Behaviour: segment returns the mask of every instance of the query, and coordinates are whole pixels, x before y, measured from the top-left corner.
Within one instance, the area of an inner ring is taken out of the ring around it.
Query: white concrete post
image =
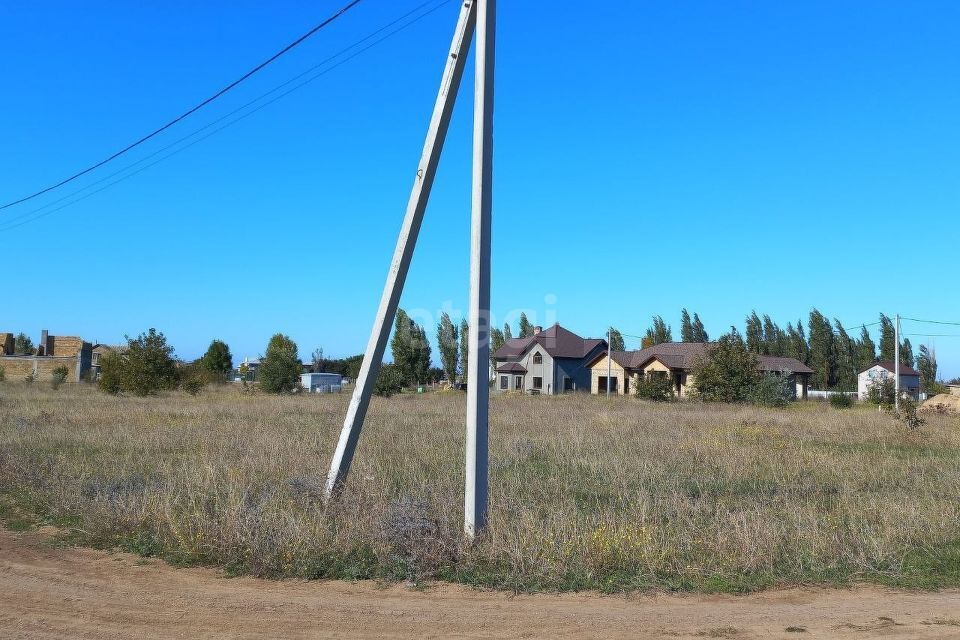
[[[494,79],[495,57],[495,0],[476,0],[477,4],[473,180],[470,274],[468,384],[467,391],[464,531],[467,538],[472,539],[486,527],[488,491],[488,439],[490,290],[493,144]]]
[[[894,365],[895,369],[895,409],[899,411],[900,397],[900,336],[900,315],[896,313],[895,324],[895,361]]]
[[[327,477],[326,496],[328,500],[345,480],[350,467],[373,389],[381,364],[433,183],[474,32],[476,17],[475,0],[468,0],[463,3],[447,60],[421,158],[379,307],[344,423]]]
[[[608,364],[606,386],[606,395],[609,397],[611,389],[611,381],[612,365],[611,361],[612,353],[612,348],[611,344],[612,340],[612,327],[608,331],[608,350],[607,348]]]

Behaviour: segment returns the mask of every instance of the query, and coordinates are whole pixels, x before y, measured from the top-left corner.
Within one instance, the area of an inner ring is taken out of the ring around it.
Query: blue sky
[[[806,317],[813,306],[849,325],[876,321],[879,312],[960,322],[960,300],[954,284],[960,229],[960,82],[959,4],[951,2],[705,2],[537,3],[519,0],[499,4],[492,314],[501,322],[524,310],[543,325],[557,321],[584,335],[600,336],[609,324],[639,335],[659,313],[678,329],[681,306],[699,313],[715,335],[756,309],[783,324]],[[0,300],[0,330],[73,334],[108,343],[155,325],[187,359],[201,354],[213,336],[227,340],[237,358],[259,354],[274,331],[291,334],[305,356],[318,345],[332,356],[363,351],[410,188],[458,7],[454,1],[329,74],[164,162],[71,206],[13,229],[3,226],[171,143],[303,71],[420,4],[421,0],[364,0],[356,9],[220,101],[110,167],[30,203],[0,212],[7,292]],[[119,149],[229,82],[329,14],[340,2],[174,1],[146,3],[5,3],[0,26],[4,97],[0,104],[0,200],[9,201],[47,185]],[[458,105],[402,304],[426,322],[444,309],[462,313],[467,301],[472,101],[468,95]],[[960,337],[914,338],[913,343],[935,342],[942,374],[960,376]],[[904,323],[906,333],[960,334],[960,328]]]

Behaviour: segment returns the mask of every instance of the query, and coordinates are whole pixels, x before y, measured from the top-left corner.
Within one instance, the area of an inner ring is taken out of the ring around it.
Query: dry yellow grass
[[[865,409],[837,410],[820,403],[799,404],[784,410],[696,404],[654,405],[629,398],[496,396],[491,403],[491,516],[488,534],[472,548],[461,543],[464,395],[456,393],[374,398],[348,486],[339,504],[325,509],[318,498],[347,403],[348,395],[283,397],[241,394],[237,388],[209,389],[196,398],[177,393],[153,398],[109,397],[83,385],[53,389],[0,383],[0,490],[8,521],[29,512],[76,528],[76,538],[91,544],[115,545],[179,562],[212,564],[265,576],[344,577],[432,577],[521,590],[587,588],[614,590],[641,588],[735,590],[798,582],[841,582],[864,579],[918,587],[960,586],[960,421],[934,414],[923,429],[911,433],[885,414]]]

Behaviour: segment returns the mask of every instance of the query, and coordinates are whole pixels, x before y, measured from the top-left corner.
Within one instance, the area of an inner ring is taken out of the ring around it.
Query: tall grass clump
[[[786,584],[873,581],[915,587],[960,586],[960,425],[955,417],[932,414],[920,429],[907,429],[890,414],[863,406],[839,413],[825,403],[798,403],[781,410],[715,403],[651,403],[629,398],[499,396],[491,399],[490,518],[488,531],[471,545],[462,538],[464,403],[456,394],[403,394],[373,399],[351,473],[338,502],[323,504],[323,480],[349,398],[347,394],[252,395],[230,385],[216,386],[196,397],[178,390],[147,397],[105,395],[83,385],[66,385],[56,394],[47,385],[0,385],[0,514],[16,514],[17,522],[54,523],[69,540],[161,557],[173,563],[220,566],[230,573],[271,577],[439,579],[520,591],[585,589],[739,591]]]

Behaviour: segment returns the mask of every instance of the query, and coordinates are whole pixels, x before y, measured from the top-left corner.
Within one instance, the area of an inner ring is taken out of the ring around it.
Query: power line
[[[403,31],[454,0],[444,0],[439,4],[379,38],[364,47],[264,103],[193,141],[141,168],[117,179],[100,188],[46,212],[41,212],[58,203],[68,199],[127,171],[189,139],[236,114],[328,63],[416,13],[437,0],[429,0],[328,58],[264,93],[240,107],[166,146],[123,168],[68,195],[38,208],[7,220],[0,230],[5,231],[16,228],[45,217],[86,199],[144,171],[241,121],[343,65],[393,36]]]
[[[901,335],[912,337],[960,337],[960,334],[931,334],[909,333],[905,333]]]
[[[913,318],[901,317],[901,321],[906,320],[923,323],[942,325],[956,326],[960,326],[960,322],[939,321],[931,320],[925,320],[917,319]]]
[[[88,167],[57,183],[42,189],[32,194],[0,206],[1,210],[23,203],[60,187],[108,163],[161,133],[217,99],[243,82],[336,20],[358,4],[362,0],[351,0],[350,2],[279,51],[223,88],[177,117],[110,156]]]

